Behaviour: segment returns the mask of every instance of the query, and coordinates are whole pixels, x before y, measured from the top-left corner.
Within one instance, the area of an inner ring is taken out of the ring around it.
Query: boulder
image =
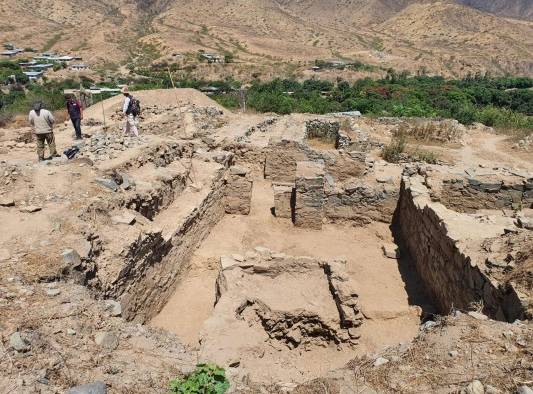
[[[61,255],[63,259],[63,262],[70,267],[75,268],[79,267],[81,264],[81,258],[77,251],[73,249],[67,249],[63,251]]]

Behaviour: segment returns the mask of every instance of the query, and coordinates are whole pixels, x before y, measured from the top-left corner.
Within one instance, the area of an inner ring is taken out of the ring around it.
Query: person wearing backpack
[[[127,86],[124,86],[121,91],[125,98],[122,111],[126,119],[124,127],[124,134],[139,136],[137,125],[137,117],[139,114],[139,107],[138,100],[131,95]]]

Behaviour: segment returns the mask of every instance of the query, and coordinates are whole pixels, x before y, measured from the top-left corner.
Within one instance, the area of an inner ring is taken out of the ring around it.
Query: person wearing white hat
[[[137,126],[137,121],[135,112],[132,110],[132,106],[134,98],[130,95],[128,87],[124,86],[121,91],[125,98],[123,105],[123,109],[122,111],[126,119],[124,127],[124,132],[125,134],[138,136],[139,134]]]

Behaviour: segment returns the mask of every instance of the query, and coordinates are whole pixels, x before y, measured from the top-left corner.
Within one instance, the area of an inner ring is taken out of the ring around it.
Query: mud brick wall
[[[511,183],[495,180],[490,181],[471,178],[466,179],[459,179],[445,180],[443,184],[440,199],[444,205],[458,212],[463,212],[472,213],[480,209],[520,209],[533,207],[533,177],[521,182],[515,182]]]
[[[398,190],[392,185],[386,188],[382,185],[373,185],[362,182],[358,182],[344,187],[341,191],[336,190],[326,191],[326,200],[324,208],[325,217],[333,221],[349,220],[364,226],[374,221],[391,222],[398,200]]]
[[[398,205],[394,219],[394,223],[403,248],[407,250],[413,259],[417,270],[442,314],[447,314],[454,308],[467,310],[472,302],[482,301],[484,306],[483,312],[494,319],[512,321],[523,316],[523,310],[514,289],[501,285],[483,273],[476,262],[458,245],[458,240],[453,238],[448,232],[446,222],[447,209],[440,204],[431,202],[428,191],[422,183],[422,177],[403,177]]]

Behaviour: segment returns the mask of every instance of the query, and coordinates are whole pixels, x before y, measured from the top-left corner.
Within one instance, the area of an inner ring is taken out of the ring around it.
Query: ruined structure
[[[512,372],[516,381],[525,382],[529,363],[525,360],[531,315],[532,197],[532,169],[519,170],[503,165],[489,169],[487,162],[471,165],[388,164],[379,158],[381,147],[399,124],[388,119],[368,121],[340,115],[268,117],[228,114],[196,91],[145,93],[145,132],[139,141],[119,136],[117,123],[105,132],[97,108],[86,111],[91,135],[73,161],[63,158],[36,165],[25,130],[14,130],[2,136],[4,146],[12,148],[2,159],[0,220],[11,229],[0,235],[0,303],[2,343],[9,357],[1,360],[0,386],[15,392],[64,391],[74,386],[98,382],[121,393],[150,387],[165,393],[169,379],[189,372],[197,361],[213,361],[225,368],[235,391],[267,392],[290,391],[310,380],[328,376],[335,384],[360,378],[341,374],[350,359],[361,370],[380,371],[401,365],[409,369],[416,360],[439,359],[418,343],[431,343],[432,328],[463,325],[474,336],[472,320],[512,342],[499,347],[510,350],[501,358],[517,367]],[[486,373],[450,381],[448,375],[419,382],[418,392],[433,392],[443,383],[459,392],[475,377],[510,392],[509,379],[490,383]],[[365,384],[383,391],[414,391],[413,387],[400,387],[369,372]],[[442,365],[431,373],[416,365],[416,376],[444,373]],[[464,335],[455,333],[460,348],[440,352],[465,352]],[[503,376],[510,373],[492,363],[491,376]],[[67,144],[67,131],[58,131],[58,144]],[[118,109],[118,99],[109,99],[103,107]]]

